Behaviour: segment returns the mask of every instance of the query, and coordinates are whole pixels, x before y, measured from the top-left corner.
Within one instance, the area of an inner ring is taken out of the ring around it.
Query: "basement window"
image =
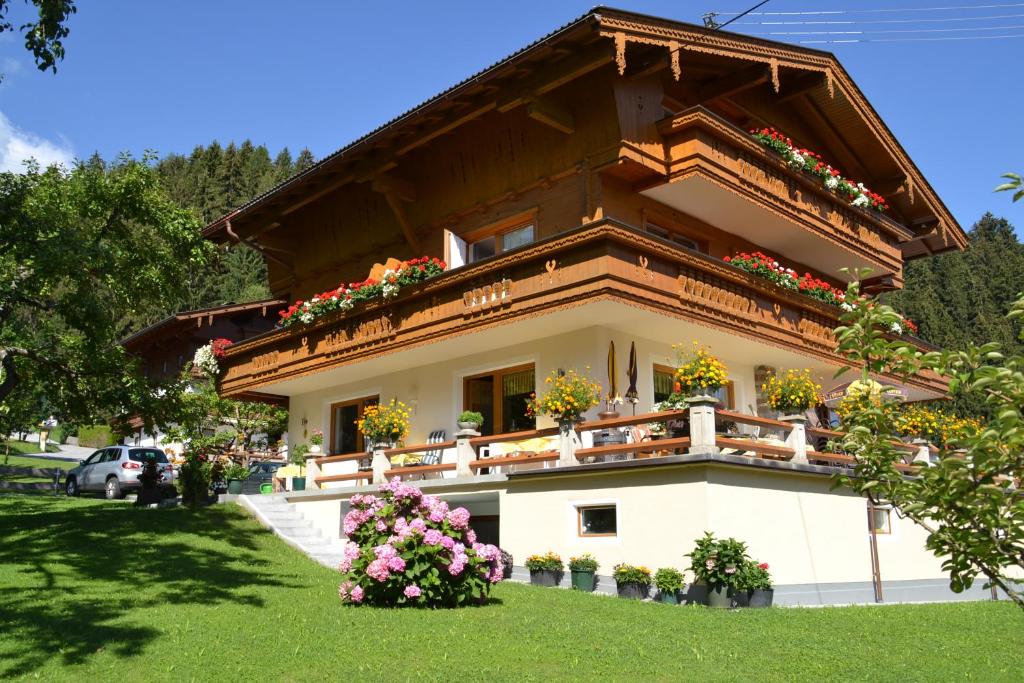
[[[874,533],[879,534],[891,534],[891,508],[870,507],[869,510],[869,522]]]
[[[617,509],[615,505],[577,506],[578,524],[578,536],[583,537],[608,537],[617,535]]]

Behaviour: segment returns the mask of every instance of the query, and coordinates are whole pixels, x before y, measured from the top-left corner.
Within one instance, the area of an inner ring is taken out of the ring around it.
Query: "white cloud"
[[[19,172],[24,170],[24,161],[33,157],[43,167],[55,164],[71,165],[74,157],[70,144],[65,140],[57,142],[45,139],[35,134],[17,127],[0,111],[0,171],[10,171]]]

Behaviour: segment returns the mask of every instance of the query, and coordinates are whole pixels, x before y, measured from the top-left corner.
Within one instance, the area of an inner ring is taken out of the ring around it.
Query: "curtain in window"
[[[503,397],[512,397],[530,393],[534,391],[535,385],[535,376],[534,369],[529,369],[503,375],[503,384],[502,389]]]

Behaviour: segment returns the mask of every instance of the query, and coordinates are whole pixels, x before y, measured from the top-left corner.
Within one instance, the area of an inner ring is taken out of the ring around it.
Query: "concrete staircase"
[[[237,499],[238,503],[249,510],[262,525],[270,529],[287,543],[324,565],[333,569],[337,567],[342,557],[344,542],[338,539],[325,538],[323,534],[297,512],[294,505],[288,503],[283,495],[240,495]]]

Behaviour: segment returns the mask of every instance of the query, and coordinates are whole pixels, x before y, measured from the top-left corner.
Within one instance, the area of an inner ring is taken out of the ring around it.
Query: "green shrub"
[[[484,417],[480,412],[470,411],[462,411],[458,419],[458,422],[473,423],[479,426],[484,424]]]
[[[687,555],[692,558],[690,568],[697,580],[701,580],[712,586],[736,586],[740,571],[749,560],[747,556],[745,543],[732,538],[717,540],[711,532],[705,532],[705,536],[697,541],[693,552]]]
[[[599,565],[598,561],[589,553],[585,553],[578,557],[571,557],[569,561],[569,568],[571,571],[594,572],[598,569]]]
[[[249,474],[249,470],[244,466],[236,463],[232,463],[224,469],[224,477],[228,480],[243,480],[247,478]]]
[[[684,584],[684,578],[682,572],[674,568],[659,568],[654,576],[654,582],[659,591],[664,594],[674,594],[681,590]]]
[[[113,436],[112,431],[108,425],[92,425],[90,426],[84,426],[79,428],[79,445],[83,447],[92,448],[101,448],[113,444]]]
[[[206,501],[209,494],[213,465],[204,455],[190,449],[185,455],[185,461],[180,470],[178,484],[183,503],[193,508],[197,507]]]
[[[771,590],[772,584],[768,563],[759,563],[753,560],[747,560],[738,573],[739,575],[736,584],[736,588],[742,590]]]

